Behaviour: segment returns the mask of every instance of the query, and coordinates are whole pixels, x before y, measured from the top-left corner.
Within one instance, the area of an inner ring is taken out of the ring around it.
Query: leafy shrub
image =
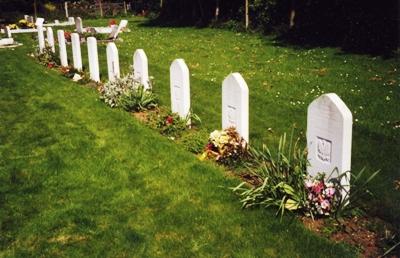
[[[279,213],[283,215],[285,211],[296,211],[307,216],[315,217],[330,216],[336,218],[343,216],[354,208],[360,198],[369,193],[366,186],[378,173],[379,171],[374,172],[367,180],[363,180],[363,174],[365,169],[361,170],[357,175],[351,174],[352,178],[351,205],[350,202],[350,196],[345,185],[341,185],[342,177],[347,176],[347,173],[340,174],[337,178],[331,176],[335,173],[337,174],[337,168],[327,177],[325,173],[321,173],[314,177],[309,176],[307,173],[308,162],[306,149],[299,146],[300,138],[293,142],[293,132],[291,138],[287,144],[286,133],[281,137],[277,151],[274,155],[268,147],[264,145],[261,150],[251,148],[250,151],[251,162],[247,165],[248,170],[251,175],[258,178],[257,182],[261,182],[260,184],[252,186],[247,185],[244,181],[232,190],[239,194],[244,208],[257,206],[268,207],[276,207]]]
[[[125,90],[119,99],[118,105],[127,111],[131,111],[136,112],[155,108],[157,105],[157,97],[150,91],[145,89],[143,85],[140,85],[136,87],[138,88],[128,89],[130,90]]]
[[[157,127],[161,134],[170,136],[175,137],[179,137],[183,131],[187,130],[190,126],[195,124],[196,122],[200,122],[200,121],[199,117],[191,112],[186,118],[182,118],[176,113],[169,112],[165,115],[160,116],[157,122]]]
[[[181,137],[183,132],[187,130],[193,126],[196,126],[201,123],[200,119],[197,115],[192,112],[185,118],[181,118],[177,113],[173,113],[169,110],[165,109],[159,109],[155,112],[149,113],[149,115],[146,122],[148,126],[157,130],[162,134],[170,137],[174,139],[177,137]]]
[[[121,107],[127,110],[132,111],[137,111],[152,108],[156,106],[157,102],[156,98],[152,92],[144,89],[140,82],[133,77],[133,73],[128,75],[108,82],[101,88],[101,99],[107,104],[112,107]]]
[[[200,130],[198,131],[190,132],[182,135],[180,142],[184,145],[185,149],[193,153],[198,154],[202,153],[207,142],[208,138],[208,134],[206,130]]]
[[[50,68],[52,68],[56,66],[60,63],[60,60],[56,53],[52,52],[52,48],[50,46],[46,46],[41,53],[38,47],[34,54],[35,57],[41,64]]]
[[[208,143],[204,152],[201,157],[202,160],[208,158],[213,159],[219,163],[227,165],[235,165],[237,164],[247,157],[248,151],[248,147],[246,142],[238,133],[235,128],[232,127],[227,129],[219,131],[217,129],[210,134]]]

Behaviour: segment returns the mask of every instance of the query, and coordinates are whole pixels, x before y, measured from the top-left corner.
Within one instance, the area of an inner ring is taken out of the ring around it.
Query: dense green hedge
[[[284,39],[292,43],[304,45],[327,45],[338,46],[351,51],[381,54],[389,53],[398,47],[399,22],[398,5],[397,0],[386,0],[381,2],[340,0],[329,1],[319,0],[249,0],[250,28],[261,31],[265,33],[276,32]],[[244,26],[244,0],[200,0],[196,1],[178,0],[165,0],[159,16],[159,22],[177,25],[198,25],[203,26],[215,23],[215,10],[218,3],[219,6],[218,24],[234,20],[240,26]],[[289,22],[290,12],[295,10],[294,26],[290,29]]]
[[[361,1],[343,0],[249,0],[250,29],[268,33],[274,32],[287,42],[303,46],[328,45],[337,46],[353,52],[380,54],[389,54],[399,47],[399,5],[398,0],[387,0],[379,2],[368,0]],[[127,0],[126,2],[131,4],[131,12],[145,14],[156,14],[161,25],[187,26],[202,26],[228,24],[227,27],[244,28],[245,0]],[[0,18],[10,19],[21,16],[25,13],[33,14],[33,0],[0,0]],[[37,0],[39,13],[45,13],[45,17],[51,18],[63,15],[62,7],[64,0]],[[88,7],[78,8],[80,6],[91,6],[96,1],[92,0],[73,1],[78,4],[77,10],[70,9],[71,16],[79,16],[83,17],[92,16]],[[52,13],[46,12],[44,6],[46,2],[51,2],[58,6],[57,12]],[[295,10],[294,26],[289,26],[289,19],[291,10]],[[217,5],[219,9],[219,16],[215,16]],[[101,0],[104,2],[123,2],[117,0],[111,1]]]

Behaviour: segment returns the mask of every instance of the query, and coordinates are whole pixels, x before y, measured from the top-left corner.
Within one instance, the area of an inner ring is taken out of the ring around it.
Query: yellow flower
[[[28,23],[25,19],[21,19],[21,21],[20,19],[18,23],[21,25],[26,25]]]
[[[207,157],[208,155],[207,151],[205,152],[204,152],[198,157],[200,161],[204,161]]]
[[[11,29],[18,29],[18,26],[15,24],[10,24],[7,26]]]

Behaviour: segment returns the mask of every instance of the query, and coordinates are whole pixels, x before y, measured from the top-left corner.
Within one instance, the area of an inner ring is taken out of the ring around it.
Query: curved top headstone
[[[170,80],[171,102],[171,109],[173,113],[178,113],[181,118],[185,118],[189,115],[190,111],[190,81],[189,70],[184,60],[182,59],[175,59],[172,63],[170,67]]]
[[[146,55],[143,49],[137,49],[134,54],[133,60],[134,70],[134,79],[139,80],[146,90],[150,88],[149,82],[148,69],[148,60]]]
[[[238,132],[247,143],[249,140],[249,90],[247,85],[245,81],[242,76],[238,73],[232,73],[227,76],[223,82],[222,87],[222,128],[225,129],[231,127],[235,127]]]
[[[118,51],[117,47],[116,47],[115,43],[111,42],[109,44],[108,42],[106,49],[107,57],[108,73],[109,81],[115,81],[116,78],[120,78],[119,60]]]

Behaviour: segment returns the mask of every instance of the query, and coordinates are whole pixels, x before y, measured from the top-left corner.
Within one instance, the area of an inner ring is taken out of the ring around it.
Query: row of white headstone
[[[334,92],[320,96],[308,106],[307,127],[307,137],[308,157],[310,164],[308,168],[308,173],[314,176],[320,172],[331,173],[336,167],[338,172],[334,176],[350,171],[351,159],[352,127],[352,113],[341,99]],[[232,73],[224,79],[222,86],[222,128],[235,127],[243,139],[249,142],[249,91],[247,83],[239,73]],[[190,114],[190,75],[188,67],[183,59],[175,59],[170,66],[170,83],[171,109],[173,113],[178,113],[180,117],[185,118]],[[142,82],[145,88],[149,89],[148,60],[146,54],[142,49],[137,49],[133,55],[134,77]],[[89,37],[87,41],[90,77],[93,81],[100,82],[97,46],[97,40],[93,37]],[[118,50],[114,43],[108,43],[107,48],[108,79],[112,81],[120,77]],[[73,32],[71,36],[74,68],[82,71],[79,34]],[[61,64],[68,67],[64,32],[59,29],[58,36]],[[341,185],[349,190],[350,176],[348,172],[342,179]],[[48,42],[51,47],[52,35],[51,30],[47,34]]]
[[[350,186],[351,152],[352,138],[352,113],[342,100],[335,93],[329,93],[321,96],[313,101],[308,107],[307,124],[307,138],[308,158],[310,165],[307,170],[310,175],[315,176],[319,173],[323,172],[329,175],[334,171],[330,177],[337,177],[341,174],[341,184],[344,189],[342,192],[342,197],[348,197]],[[224,79],[222,86],[222,128],[235,127],[238,133],[242,136],[244,140],[249,141],[249,90],[247,84],[243,78],[239,73],[232,73]],[[190,111],[190,82],[189,70],[183,59],[177,59],[170,65],[170,78],[171,106],[172,112],[178,113],[182,117],[186,117]]]
[[[307,137],[308,159],[310,163],[307,170],[311,176],[315,176],[319,173],[325,173],[334,177],[341,177],[340,185],[344,188],[341,193],[343,198],[348,198],[350,187],[351,154],[352,136],[352,113],[342,100],[335,93],[329,93],[321,96],[313,101],[308,107],[307,124]],[[222,128],[235,127],[244,140],[249,141],[249,91],[246,83],[242,76],[238,73],[232,73],[225,78],[222,84]],[[189,72],[188,68],[182,59],[177,59],[171,64],[170,70],[171,104],[172,112],[176,112],[182,117],[188,116],[190,109],[190,93]]]

